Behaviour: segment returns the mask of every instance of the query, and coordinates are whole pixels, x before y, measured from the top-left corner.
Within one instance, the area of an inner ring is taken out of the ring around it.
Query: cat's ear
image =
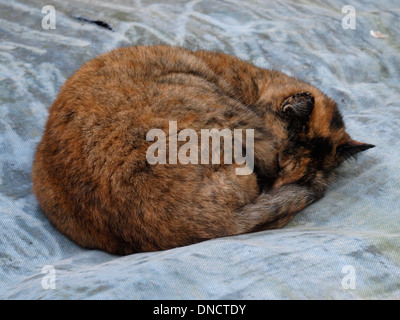
[[[337,153],[338,157],[342,160],[345,160],[351,158],[351,157],[356,158],[357,154],[361,152],[369,149],[375,147],[374,145],[360,142],[354,140],[350,140],[350,141],[343,144],[337,147]]]
[[[292,120],[297,120],[304,124],[308,122],[310,116],[313,110],[315,101],[311,93],[307,92],[299,92],[285,99],[281,105],[281,111],[284,115]]]

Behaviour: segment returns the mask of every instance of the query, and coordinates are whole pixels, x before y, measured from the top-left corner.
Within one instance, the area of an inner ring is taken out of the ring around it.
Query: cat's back
[[[166,76],[179,76],[197,77],[197,80],[205,80],[223,86],[227,84],[223,80],[218,78],[205,62],[190,51],[185,49],[176,47],[159,45],[160,46],[142,46],[122,47],[101,55],[91,60],[85,64],[69,78],[59,93],[62,94],[66,89],[71,93],[85,94],[89,88],[97,93],[109,87],[123,87],[147,85],[153,82],[174,84],[173,78]]]
[[[223,103],[232,103],[232,101],[224,101],[234,96],[234,92],[226,80],[216,74],[200,57],[188,50],[176,47],[159,45],[160,46],[144,46],[122,47],[101,55],[85,64],[70,77],[62,87],[57,98],[51,107],[49,121],[50,123],[65,119],[72,120],[72,115],[81,115],[85,117],[92,118],[98,115],[102,120],[106,117],[112,117],[121,112],[134,111],[148,113],[146,117],[139,120],[143,123],[152,118],[164,118],[177,110],[183,113],[182,105],[195,105],[199,115],[211,109],[201,105],[212,106],[215,101],[219,100]],[[220,58],[220,63],[225,64],[229,63]],[[204,104],[198,101],[200,95]],[[150,127],[158,123],[149,123]]]

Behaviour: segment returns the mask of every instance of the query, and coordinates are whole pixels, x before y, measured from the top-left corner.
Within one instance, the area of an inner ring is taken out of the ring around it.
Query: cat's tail
[[[301,210],[323,196],[323,192],[319,192],[308,187],[294,184],[288,184],[261,194],[254,203],[246,205],[235,212],[238,231],[238,234],[268,229],[280,228],[287,224]]]

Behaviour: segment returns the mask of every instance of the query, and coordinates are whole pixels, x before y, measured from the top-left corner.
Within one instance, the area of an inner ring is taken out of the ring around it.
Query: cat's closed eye
[[[281,171],[282,167],[281,169],[281,157],[279,153],[277,153],[276,156],[276,164],[277,172]]]

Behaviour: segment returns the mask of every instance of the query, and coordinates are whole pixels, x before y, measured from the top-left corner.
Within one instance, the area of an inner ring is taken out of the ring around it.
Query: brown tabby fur
[[[345,159],[373,146],[351,140],[345,130],[342,118],[334,102],[315,87],[279,72],[258,68],[229,55],[205,51],[193,52],[179,48],[164,46],[118,48],[89,61],[68,79],[51,107],[43,138],[37,149],[32,174],[34,191],[44,212],[55,227],[83,247],[100,249],[117,254],[129,254],[134,252],[161,250],[195,243],[203,240],[284,226],[301,210],[322,196],[335,168]],[[146,160],[146,149],[154,142],[146,141],[146,133],[154,127],[168,132],[168,121],[177,121],[178,131],[187,128],[197,130],[210,128],[255,129],[254,173],[247,175],[235,175],[236,164],[162,164],[150,165]]]

